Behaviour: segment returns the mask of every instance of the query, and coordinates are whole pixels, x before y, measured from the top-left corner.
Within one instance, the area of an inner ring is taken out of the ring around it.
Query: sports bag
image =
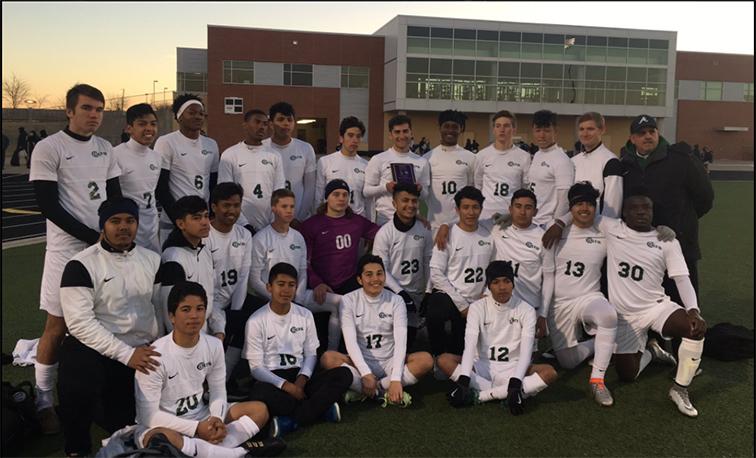
[[[754,357],[754,329],[748,329],[744,326],[736,325],[727,322],[717,324],[706,331],[703,354],[716,359],[724,361],[732,361]]]

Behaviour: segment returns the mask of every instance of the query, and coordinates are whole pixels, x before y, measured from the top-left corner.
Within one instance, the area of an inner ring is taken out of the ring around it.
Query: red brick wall
[[[370,66],[369,107],[369,119],[364,121],[368,128],[368,144],[370,149],[382,149],[384,132],[382,99],[383,85],[383,65],[384,37],[362,36],[208,26],[208,134],[218,142],[221,151],[243,139],[242,116],[224,114],[223,98],[232,96],[244,98],[244,109],[259,108],[265,111],[274,103],[285,100],[293,105],[299,118],[314,117],[327,119],[327,149],[331,152],[338,143],[339,107],[339,88],[292,87],[276,86],[226,85],[222,83],[222,60],[241,60],[298,64]]]
[[[754,55],[722,54],[678,51],[676,61],[676,80],[683,80],[750,82],[754,82]]]
[[[753,111],[754,103],[740,102],[688,101],[682,100],[678,101],[677,136],[678,141],[683,140],[691,145],[698,144],[701,149],[705,145],[710,147],[714,152],[714,159],[746,160],[753,161],[754,157]],[[748,127],[748,132],[725,132],[718,130],[725,126]]]

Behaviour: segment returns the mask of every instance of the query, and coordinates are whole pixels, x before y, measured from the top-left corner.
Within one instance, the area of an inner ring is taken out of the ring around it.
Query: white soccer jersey
[[[219,339],[205,334],[200,334],[198,343],[192,348],[185,348],[174,343],[172,332],[151,344],[160,355],[158,359],[160,364],[156,369],[146,374],[136,370],[135,381],[136,423],[147,427],[164,427],[194,438],[198,423],[211,415],[225,421],[227,411],[225,377],[226,373],[223,346]],[[203,383],[207,380],[210,396],[208,405],[203,400]]]
[[[211,225],[209,236],[206,240],[208,248],[212,257],[215,277],[215,296],[214,306],[220,311],[229,308],[233,310],[240,310],[246,298],[251,259],[252,234],[245,228],[235,224],[229,233],[220,232]],[[216,314],[220,321],[217,326],[225,328],[225,313]]]
[[[476,159],[476,155],[469,151],[457,145],[449,147],[440,144],[423,157],[428,161],[430,168],[430,190],[427,201],[428,213],[428,220],[434,230],[443,224],[448,224],[456,218],[454,195],[465,186],[474,184],[474,174]]]
[[[406,354],[406,343],[407,321],[406,306],[401,297],[385,289],[376,297],[370,297],[361,288],[343,296],[340,309],[340,317],[342,330],[349,355],[358,371],[363,376],[371,372],[365,360],[383,362],[393,359],[392,370],[390,376],[392,381],[401,380]]]
[[[358,155],[352,156],[347,156],[338,151],[322,157],[321,157],[317,164],[317,174],[315,196],[316,208],[320,202],[324,202],[324,194],[327,183],[335,179],[342,179],[346,181],[350,189],[350,199],[349,203],[352,210],[357,214],[369,219],[368,202],[364,196],[363,192],[365,179],[365,172],[368,161]]]
[[[411,152],[399,153],[393,147],[372,157],[368,163],[366,171],[364,195],[375,200],[375,210],[382,219],[390,220],[395,211],[392,200],[392,196],[385,187],[387,183],[395,181],[392,174],[391,164],[413,164],[416,183],[422,185],[421,196],[424,199],[428,197],[430,185],[430,168],[427,160]]]
[[[373,254],[381,258],[387,271],[399,284],[405,291],[416,294],[421,294],[425,292],[429,277],[429,264],[433,247],[433,240],[430,232],[421,222],[416,221],[413,227],[406,232],[400,231],[391,220],[377,232],[373,245]]]
[[[160,257],[150,250],[137,245],[127,252],[115,251],[104,241],[88,248],[74,256],[68,263],[60,287],[61,305],[68,332],[83,344],[103,355],[127,365],[136,347],[152,342],[158,335],[158,326],[153,299],[157,302],[155,283],[155,277],[160,265]]]
[[[307,174],[315,174],[317,170],[316,157],[312,146],[308,143],[293,137],[287,145],[278,145],[269,138],[263,140],[263,144],[279,154],[284,168],[285,187],[293,192],[296,197],[296,219],[303,221],[312,214],[312,208],[314,203],[314,182],[310,184],[313,188],[308,188],[305,178]]]
[[[530,361],[530,355],[521,355],[521,346],[523,338],[533,338],[537,319],[535,310],[514,296],[507,304],[501,304],[495,301],[492,297],[488,296],[472,303],[468,311],[465,335],[465,349],[462,360],[460,374],[470,376],[471,369],[474,365],[477,373],[492,374],[517,366],[521,356]],[[515,374],[521,377],[525,374]]]
[[[448,294],[460,309],[464,309],[471,303],[480,298],[485,289],[485,270],[494,256],[494,248],[488,231],[480,225],[476,231],[471,233],[465,231],[456,224],[451,228],[447,245],[445,250],[440,250],[434,245],[430,264],[433,287],[441,290]]]
[[[275,230],[272,226],[268,225],[254,235],[252,239],[250,276],[249,283],[249,292],[269,300],[270,296],[266,289],[271,268],[281,262],[288,263],[297,269],[298,277],[298,284],[296,298],[302,301],[307,288],[307,248],[302,233],[290,227],[287,233],[283,234]]]
[[[663,242],[658,240],[658,233],[655,229],[648,232],[638,232],[629,228],[621,220],[601,218],[599,223],[606,236],[608,247],[607,273],[610,302],[615,305],[619,313],[627,314],[644,312],[668,298],[662,286],[665,270],[670,277],[690,274],[678,240]]]
[[[574,183],[574,166],[562,148],[555,144],[546,150],[539,150],[534,156],[528,173],[528,177],[531,190],[536,194],[538,205],[538,212],[534,219],[535,224],[550,224],[554,219],[563,215],[554,215],[557,205],[557,190],[568,190]]]
[[[600,292],[601,268],[607,253],[606,241],[603,233],[594,226],[587,228],[580,228],[574,225],[570,225],[564,230],[561,240],[545,255],[543,269],[544,273],[554,272],[555,278],[554,297],[554,303],[561,303],[593,293]]]
[[[83,224],[99,232],[99,220],[97,212],[100,205],[106,198],[106,181],[121,175],[121,170],[112,151],[112,147],[108,141],[94,135],[87,141],[76,140],[62,130],[40,141],[35,147],[30,170],[29,181],[53,181],[58,183],[59,202],[66,211]],[[53,252],[64,251],[74,248],[84,249],[86,244],[69,234],[49,220],[46,220],[46,250]]]
[[[541,240],[545,231],[538,226],[532,223],[528,229],[522,229],[513,225],[503,231],[498,225],[493,228],[491,234],[496,254],[494,259],[511,262],[515,275],[515,283],[514,294],[536,309],[540,308],[542,304],[542,296],[543,264],[545,253]]]
[[[495,212],[508,214],[512,194],[519,189],[527,187],[529,179],[528,174],[531,164],[531,155],[515,145],[503,151],[497,149],[493,143],[478,153],[476,162],[474,178],[475,186],[482,191],[485,198],[481,219],[490,218]]]
[[[273,219],[271,208],[271,196],[274,191],[285,187],[284,169],[281,160],[281,156],[264,145],[254,146],[241,142],[223,151],[220,160],[218,179],[218,183],[227,182],[232,182],[240,184],[244,191],[242,203],[242,215],[237,224],[241,225],[250,224],[257,231],[269,224]]]
[[[158,213],[155,200],[155,193],[161,169],[161,157],[152,149],[137,142],[133,138],[126,142],[120,144],[113,149],[114,154],[122,172],[119,180],[123,196],[133,199],[139,206],[139,225],[135,242],[140,245],[160,254],[160,247],[158,239]]]
[[[289,312],[283,316],[273,312],[269,303],[258,310],[248,319],[245,329],[245,342],[242,356],[249,361],[250,368],[263,367],[271,371],[280,369],[303,368],[305,357],[315,357],[319,343],[312,313],[307,309],[292,302]],[[310,378],[312,373],[300,372]]]
[[[601,208],[604,215],[618,219],[621,215],[623,188],[622,167],[617,156],[602,144],[590,152],[581,152],[571,158],[575,169],[575,182],[588,181],[599,191],[600,195],[596,203],[597,208]]]

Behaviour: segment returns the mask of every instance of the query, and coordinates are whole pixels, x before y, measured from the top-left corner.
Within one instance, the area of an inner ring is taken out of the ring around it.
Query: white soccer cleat
[[[687,388],[680,387],[674,384],[669,391],[669,398],[674,402],[681,413],[687,416],[694,418],[698,416],[698,412],[692,404],[690,400]]]
[[[647,344],[647,348],[652,354],[654,361],[659,361],[673,366],[677,366],[677,360],[673,355],[662,348],[656,339],[650,339]]]
[[[609,407],[613,405],[614,401],[610,390],[606,387],[604,383],[590,383],[591,388],[591,392],[594,400],[603,407]]]

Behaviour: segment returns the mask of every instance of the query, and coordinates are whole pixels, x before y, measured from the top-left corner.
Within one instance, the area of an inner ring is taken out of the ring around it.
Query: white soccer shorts
[[[60,288],[62,275],[66,265],[71,258],[81,251],[87,248],[86,243],[82,242],[75,246],[59,251],[46,251],[45,255],[43,272],[40,290],[40,309],[44,310],[49,314],[58,317],[63,317],[62,307],[60,301]]]
[[[649,328],[660,334],[665,340],[670,340],[670,337],[664,336],[662,332],[664,325],[672,313],[678,310],[685,310],[680,305],[672,301],[668,297],[660,302],[651,304],[648,309],[641,313],[627,314],[617,313],[618,320],[615,349],[614,353],[619,354],[634,354],[644,350],[647,342]]]
[[[573,347],[578,345],[578,339],[581,335],[581,329],[584,329],[588,334],[593,335],[596,333],[596,327],[582,321],[581,316],[585,308],[592,302],[597,299],[605,299],[601,292],[596,292],[579,297],[566,302],[558,303],[554,303],[549,311],[547,319],[550,337],[554,350],[560,350]]]

